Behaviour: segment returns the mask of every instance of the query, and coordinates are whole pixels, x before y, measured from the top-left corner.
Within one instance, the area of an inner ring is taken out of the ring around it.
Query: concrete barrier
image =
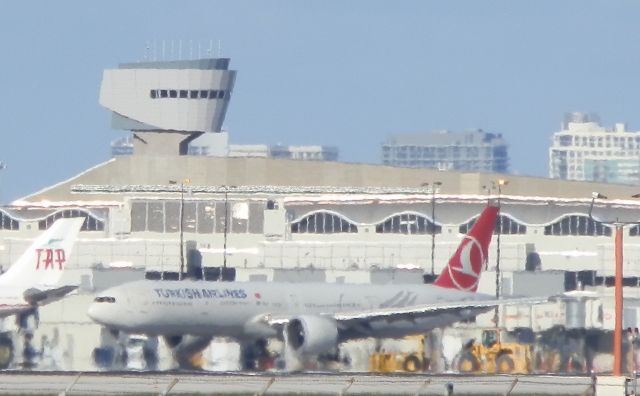
[[[626,377],[622,376],[598,376],[596,380],[596,390],[595,394],[598,396],[623,396],[630,395],[630,389],[627,388],[630,383],[630,379]]]

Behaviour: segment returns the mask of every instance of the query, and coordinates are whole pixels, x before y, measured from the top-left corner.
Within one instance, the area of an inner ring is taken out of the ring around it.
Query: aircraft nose
[[[113,297],[104,297],[96,297],[93,302],[90,306],[87,313],[90,318],[95,322],[100,324],[107,325],[113,321],[114,317],[113,313],[115,300]]]
[[[90,318],[95,322],[102,324],[104,324],[104,313],[101,304],[93,302],[90,306],[87,313]]]

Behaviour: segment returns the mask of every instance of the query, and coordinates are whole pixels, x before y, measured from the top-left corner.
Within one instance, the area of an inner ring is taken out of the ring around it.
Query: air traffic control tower
[[[117,69],[104,70],[99,101],[101,105],[112,111],[112,128],[132,131],[134,138],[134,155],[187,155],[188,143],[205,133],[220,133],[235,81],[236,71],[228,69],[230,58],[214,58],[208,59],[142,62],[120,64]]]

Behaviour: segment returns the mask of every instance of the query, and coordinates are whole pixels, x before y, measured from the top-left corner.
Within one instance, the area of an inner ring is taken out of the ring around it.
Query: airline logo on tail
[[[499,209],[495,206],[487,206],[469,232],[463,239],[455,253],[451,258],[447,266],[433,284],[441,287],[457,289],[463,291],[476,292],[483,266],[486,264],[488,248],[496,222]]]
[[[482,267],[486,262],[486,257],[479,242],[474,238],[470,236],[466,236],[458,249],[459,254],[454,255],[450,261],[447,267],[451,279],[456,288],[467,291],[475,291],[477,287],[480,278]]]
[[[0,288],[11,287],[36,288],[40,289],[58,285],[66,268],[79,232],[85,220],[84,216],[76,218],[62,218],[55,221],[44,233],[40,235],[22,255],[0,278]]]
[[[45,269],[56,269],[63,270],[64,263],[66,262],[66,254],[64,249],[54,249],[46,248],[48,249],[38,248],[36,251],[36,270]]]

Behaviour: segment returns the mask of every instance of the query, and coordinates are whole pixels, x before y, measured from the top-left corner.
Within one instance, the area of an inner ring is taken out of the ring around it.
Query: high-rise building
[[[507,173],[509,160],[507,144],[500,134],[489,133],[479,129],[465,132],[453,132],[446,130],[427,133],[411,134],[395,134],[388,136],[382,147],[382,163],[388,165],[417,168],[433,168],[441,170],[451,170]]]
[[[597,115],[574,112],[566,114],[560,131],[553,133],[552,144],[549,150],[549,177],[569,180],[592,181],[625,184],[638,184],[640,180],[640,134],[636,131],[628,131],[625,123],[616,123],[613,128],[606,128],[600,125]]]

